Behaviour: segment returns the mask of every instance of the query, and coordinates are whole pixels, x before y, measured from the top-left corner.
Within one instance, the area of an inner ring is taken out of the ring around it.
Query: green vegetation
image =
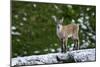
[[[58,37],[57,39],[56,32],[56,27],[53,19],[52,18],[53,15],[58,16],[56,17],[60,18],[64,17],[64,24],[68,24],[75,21],[75,23],[79,23],[80,25],[80,30],[79,34],[80,38],[80,45],[83,45],[84,48],[84,43],[89,44],[87,47],[90,48],[94,48],[96,44],[95,44],[96,26],[96,7],[94,6],[86,6],[76,5],[58,4],[41,3],[31,2],[26,2],[16,1],[12,1],[12,3],[11,8],[12,6],[11,13],[12,13],[11,20],[12,20],[11,25],[11,32],[12,40],[11,38],[12,44],[12,57],[20,56],[31,55],[40,54],[44,54],[53,52],[57,52],[57,48],[59,48],[60,47]],[[69,45],[73,43],[72,42],[70,38],[68,43]]]

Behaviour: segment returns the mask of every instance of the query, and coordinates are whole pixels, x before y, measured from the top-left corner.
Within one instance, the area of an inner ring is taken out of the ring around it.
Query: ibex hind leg
[[[76,50],[79,50],[79,39],[76,39]]]
[[[74,46],[73,45],[73,50],[76,50],[75,47],[76,49],[76,45],[75,40],[73,40]]]
[[[79,44],[79,38],[77,41],[77,49],[79,50],[80,49]]]
[[[75,40],[74,41],[74,49],[72,50],[79,50],[79,40],[77,39]]]

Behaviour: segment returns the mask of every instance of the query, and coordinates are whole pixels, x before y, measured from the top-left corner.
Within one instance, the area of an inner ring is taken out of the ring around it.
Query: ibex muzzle
[[[79,38],[78,34],[79,30],[79,24],[72,23],[67,25],[62,25],[63,21],[63,17],[61,20],[56,20],[58,19],[54,16],[51,17],[54,19],[54,20],[56,24],[56,32],[59,39],[61,43],[61,52],[66,52],[67,49],[68,51],[67,44],[68,38],[70,38],[71,37],[74,43],[74,48],[72,49],[77,50],[79,49]]]

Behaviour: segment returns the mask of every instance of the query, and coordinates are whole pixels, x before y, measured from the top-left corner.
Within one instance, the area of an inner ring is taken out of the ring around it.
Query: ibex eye
[[[59,30],[59,25],[58,28]]]

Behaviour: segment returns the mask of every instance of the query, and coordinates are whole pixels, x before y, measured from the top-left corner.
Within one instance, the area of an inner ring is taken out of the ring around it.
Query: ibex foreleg
[[[61,53],[65,52],[64,51],[64,43],[62,38],[61,40]]]
[[[61,39],[61,50],[62,54],[64,51],[65,53],[67,49],[66,44],[67,44],[66,39]]]

